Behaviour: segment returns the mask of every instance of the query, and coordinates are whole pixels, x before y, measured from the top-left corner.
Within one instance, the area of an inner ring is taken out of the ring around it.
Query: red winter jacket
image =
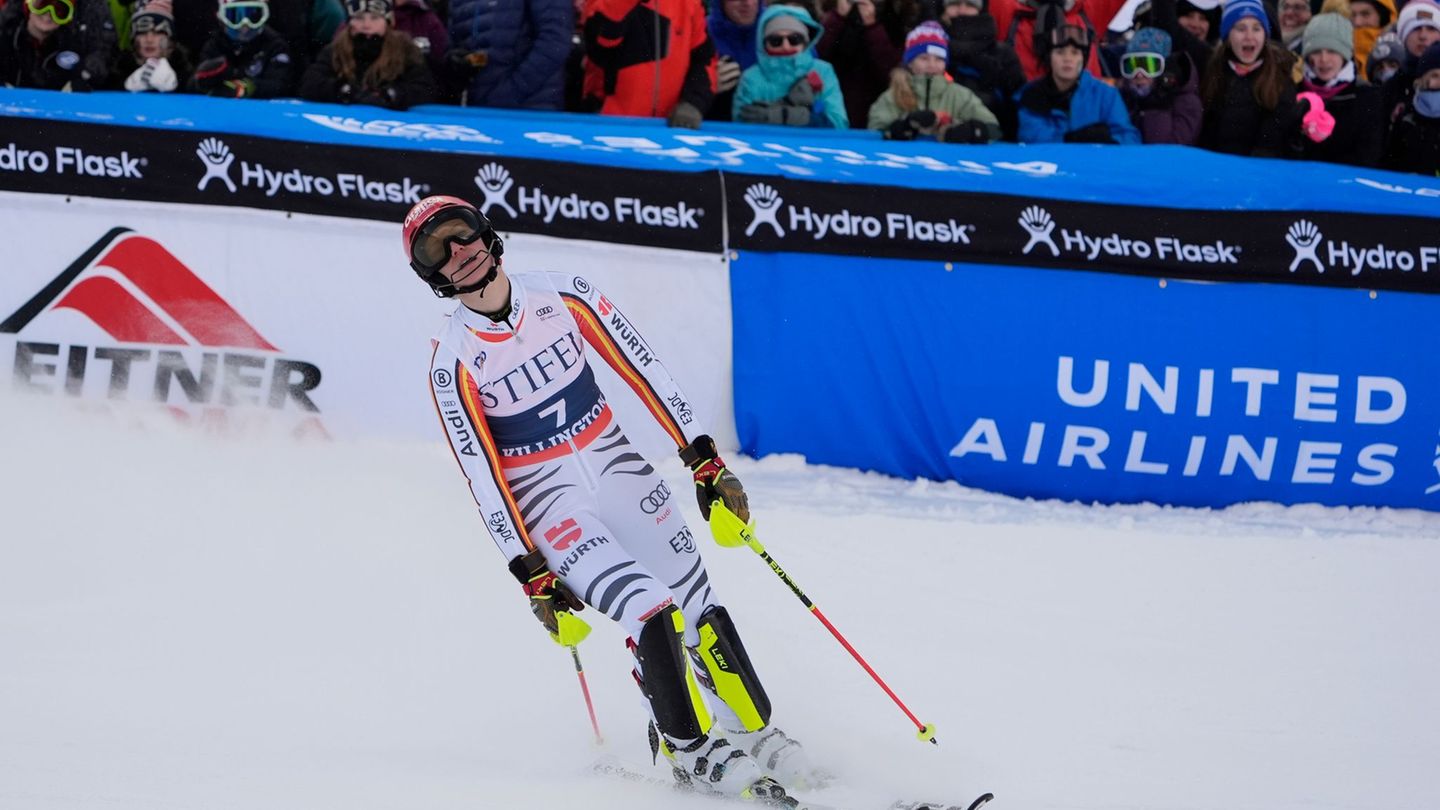
[[[692,103],[702,114],[709,108],[716,86],[715,50],[706,30],[706,13],[699,0],[584,0],[583,27],[586,54],[582,93],[588,106],[604,114],[666,118],[681,100]]]
[[[1035,12],[1032,7],[1017,0],[990,0],[988,8],[997,25],[997,35],[1001,41],[1011,41],[1018,56],[1027,81],[1034,81],[1047,71],[1035,50],[1033,37]],[[1074,4],[1065,14],[1066,23],[1091,30],[1092,43],[1103,41],[1108,25],[1117,12],[1124,4],[1126,0],[1075,0]],[[1102,75],[1096,44],[1091,45],[1087,69],[1098,78]]]

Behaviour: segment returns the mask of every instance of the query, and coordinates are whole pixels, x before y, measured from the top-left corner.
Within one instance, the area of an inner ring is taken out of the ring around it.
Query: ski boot
[[[734,745],[743,749],[757,762],[764,774],[793,790],[804,790],[824,787],[832,779],[830,775],[813,767],[801,744],[787,735],[776,725],[772,724],[754,732],[726,731],[726,736]]]

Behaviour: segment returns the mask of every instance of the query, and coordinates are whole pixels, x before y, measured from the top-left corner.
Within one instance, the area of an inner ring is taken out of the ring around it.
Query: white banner
[[[279,424],[298,433],[442,440],[426,382],[431,336],[455,303],[435,298],[404,261],[399,224],[238,209],[0,193],[0,209],[9,226],[0,281],[0,362],[10,369],[0,388],[81,402],[142,405],[217,429]],[[728,267],[721,255],[514,235],[506,243],[506,270],[562,270],[583,273],[638,324],[722,446],[734,446]],[[591,362],[633,438],[652,453],[673,452],[672,445],[603,362]]]

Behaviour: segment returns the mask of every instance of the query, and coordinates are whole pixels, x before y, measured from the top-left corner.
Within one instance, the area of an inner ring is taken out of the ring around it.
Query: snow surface
[[[940,746],[919,744],[908,721],[753,553],[706,546],[707,561],[776,705],[775,720],[850,783],[821,797],[883,808],[894,795],[962,800],[993,789],[996,809],[1304,810],[1440,808],[1440,649],[1440,514],[1252,505],[1221,511],[1025,502],[932,482],[907,482],[777,458],[734,460],[759,516],[758,534],[773,554],[922,719],[938,724]],[[169,429],[130,430],[126,418],[53,413],[53,400],[0,402],[0,808],[27,810],[594,808],[715,808],[714,802],[583,775],[597,754],[569,655],[540,632],[486,534],[443,445],[217,439]],[[609,750],[635,763],[647,760],[642,713],[619,630],[601,620],[581,650]],[[679,463],[668,466],[678,490],[689,490]]]

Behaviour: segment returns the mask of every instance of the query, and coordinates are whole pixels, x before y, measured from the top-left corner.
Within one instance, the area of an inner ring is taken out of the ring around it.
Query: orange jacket
[[[702,114],[708,109],[716,87],[715,51],[706,29],[706,13],[699,0],[584,0],[583,27],[586,55],[582,94],[589,105],[603,114],[654,117],[667,117],[681,100],[692,103]]]

